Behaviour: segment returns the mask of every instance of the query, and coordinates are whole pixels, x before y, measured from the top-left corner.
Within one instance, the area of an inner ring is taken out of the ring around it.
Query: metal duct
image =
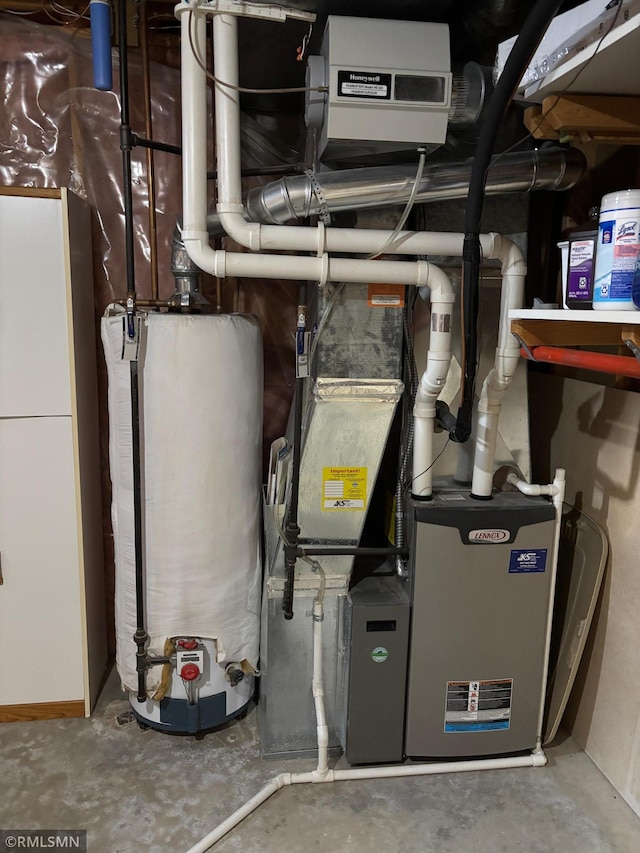
[[[301,176],[290,176],[250,191],[245,202],[249,221],[278,224],[315,215],[323,216],[340,211],[385,207],[406,203],[412,190],[416,166],[401,165],[315,173],[308,172]],[[575,185],[583,176],[586,166],[584,155],[576,149],[549,148],[544,150],[513,153],[495,157],[488,171],[487,194],[526,192],[534,190],[566,190]],[[428,164],[425,168],[416,201],[420,203],[466,197],[473,161]]]

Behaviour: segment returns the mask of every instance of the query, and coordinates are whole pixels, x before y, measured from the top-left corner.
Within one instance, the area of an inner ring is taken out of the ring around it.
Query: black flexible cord
[[[487,173],[497,134],[505,113],[517,90],[518,85],[536,50],[550,22],[560,7],[562,0],[537,0],[527,18],[513,47],[487,107],[472,166],[465,218],[465,232],[463,252],[463,300],[465,352],[463,388],[455,427],[450,436],[456,442],[466,442],[471,434],[472,410],[477,370],[477,331],[479,296],[479,277],[481,254],[479,238],[480,224],[484,202]]]

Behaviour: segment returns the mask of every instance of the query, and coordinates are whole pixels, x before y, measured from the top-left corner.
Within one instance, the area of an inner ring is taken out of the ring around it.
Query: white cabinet
[[[88,715],[96,698],[107,663],[100,485],[96,355],[89,209],[67,190],[2,189],[0,196],[0,721]]]

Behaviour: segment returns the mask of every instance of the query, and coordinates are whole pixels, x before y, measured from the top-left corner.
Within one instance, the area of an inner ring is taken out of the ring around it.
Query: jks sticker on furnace
[[[322,511],[339,511],[362,510],[366,509],[367,491],[367,467],[324,467],[322,478]]]

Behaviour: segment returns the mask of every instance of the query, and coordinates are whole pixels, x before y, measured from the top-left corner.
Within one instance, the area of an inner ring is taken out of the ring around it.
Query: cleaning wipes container
[[[631,189],[610,193],[603,197],[600,210],[593,296],[593,310],[635,310],[632,296],[634,275],[637,259],[640,254],[640,190]]]

